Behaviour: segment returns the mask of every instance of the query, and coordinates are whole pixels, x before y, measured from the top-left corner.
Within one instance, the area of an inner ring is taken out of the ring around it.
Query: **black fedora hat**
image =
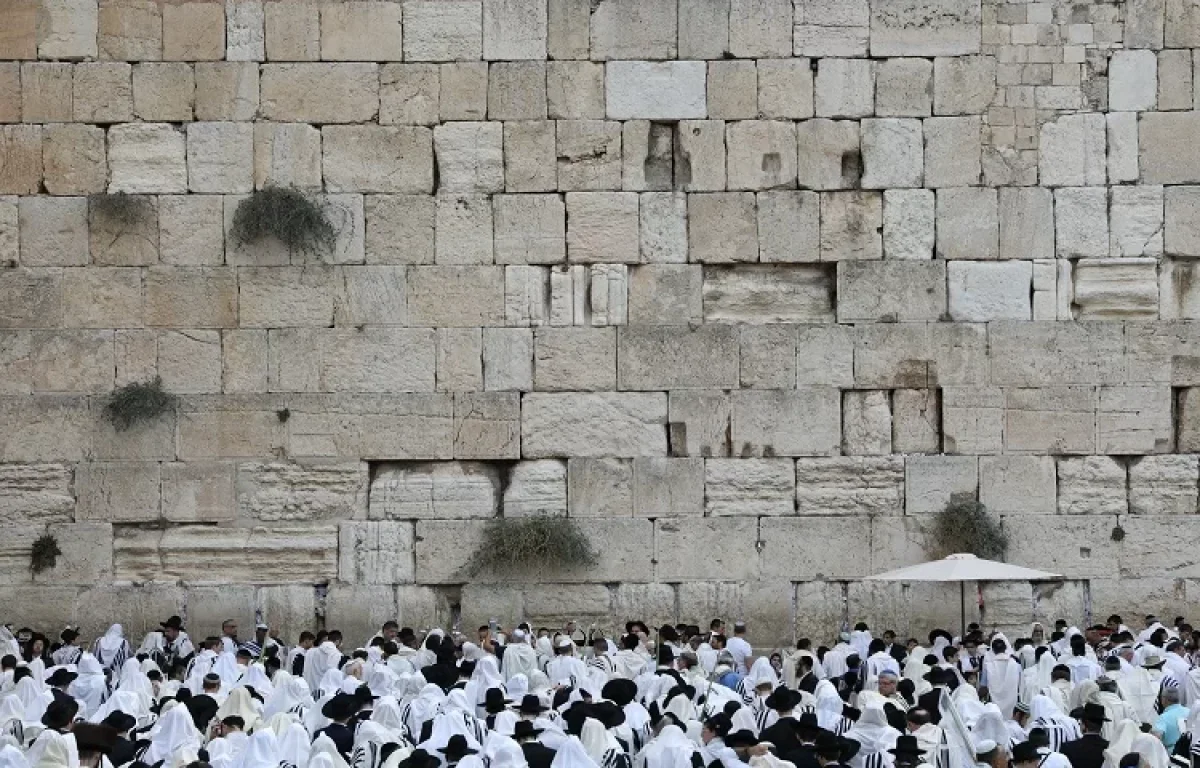
[[[598,720],[608,729],[619,727],[620,725],[624,724],[626,717],[623,709],[612,702],[608,701],[598,701],[593,706],[593,717]]]
[[[542,704],[540,698],[536,695],[532,694],[525,694],[517,708],[520,713],[527,714],[538,714],[549,709]]]
[[[323,706],[321,712],[323,716],[331,720],[344,720],[354,716],[362,708],[362,700],[355,695],[338,692]]]
[[[815,750],[818,755],[828,760],[836,760],[840,757],[841,751],[840,739],[830,731],[822,731],[817,736],[815,742]]]
[[[460,758],[467,755],[477,754],[478,750],[472,749],[467,741],[466,737],[461,734],[455,734],[450,737],[446,746],[438,750],[449,758]]]
[[[496,714],[503,711],[511,703],[510,699],[506,698],[504,691],[499,688],[490,688],[486,690],[484,702],[485,711],[489,714]]]
[[[624,678],[618,678],[605,683],[601,692],[602,697],[612,701],[619,706],[624,707],[636,699],[637,695],[637,685],[634,681]]]
[[[97,752],[107,755],[112,753],[117,743],[118,733],[114,728],[100,724],[80,723],[73,728],[72,732],[80,752]]]
[[[756,746],[759,742],[758,738],[749,730],[743,729],[731,733],[723,739],[727,747],[747,747]]]
[[[58,687],[68,685],[78,677],[77,673],[70,671],[64,667],[60,667],[55,670],[51,676],[46,679],[46,684],[54,687]]]
[[[1017,763],[1041,760],[1037,746],[1028,741],[1017,743],[1012,748],[1012,762]]]
[[[517,740],[525,738],[530,738],[535,737],[544,731],[535,727],[532,721],[518,721],[514,726],[513,738]]]
[[[57,699],[50,703],[41,718],[41,723],[49,729],[60,730],[65,728],[73,722],[78,711],[78,704],[72,699]]]
[[[1080,719],[1089,723],[1102,723],[1109,722],[1103,705],[1095,703],[1086,703],[1083,707]]]
[[[797,728],[801,733],[810,735],[819,733],[823,730],[820,725],[817,716],[814,712],[803,712],[797,720]]]
[[[119,733],[122,733],[131,730],[136,724],[136,719],[130,715],[116,709],[103,719],[101,724],[112,728]]]
[[[888,752],[894,755],[909,755],[920,756],[924,754],[926,750],[922,750],[916,737],[909,735],[900,735],[897,739],[894,748],[888,750]]]
[[[798,701],[799,697],[786,687],[781,686],[777,688],[764,700],[763,705],[768,709],[782,711],[792,709]]]
[[[160,627],[164,629],[169,629],[184,630],[184,626],[181,617],[177,616],[170,616],[165,622],[160,622]]]

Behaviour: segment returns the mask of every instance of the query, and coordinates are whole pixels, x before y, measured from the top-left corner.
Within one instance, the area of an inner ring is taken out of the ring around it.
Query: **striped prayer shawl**
[[[1046,732],[1049,742],[1049,749],[1054,752],[1058,752],[1063,743],[1081,738],[1077,728],[1073,729],[1067,724],[1050,719],[1038,717],[1033,722],[1031,728],[1041,728]]]
[[[599,768],[632,768],[632,762],[630,756],[618,750],[609,748],[604,754],[599,764]]]

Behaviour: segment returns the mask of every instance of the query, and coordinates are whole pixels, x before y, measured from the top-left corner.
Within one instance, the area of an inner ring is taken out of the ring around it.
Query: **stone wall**
[[[846,615],[917,632],[958,617],[957,590],[860,584],[858,577],[925,559],[927,524],[954,492],[972,493],[1003,519],[1012,562],[1062,571],[1066,584],[985,590],[986,619],[1009,627],[1035,617],[1200,608],[1200,327],[1200,160],[1199,11],[1185,0],[0,0],[0,574],[7,622],[81,622],[90,634],[117,618],[137,632],[176,612],[201,632],[258,610],[290,634],[320,623],[360,634],[387,617],[415,626],[492,617],[591,621],[748,618],[760,644],[829,633]],[[463,569],[488,517],[540,513],[575,516],[604,552],[594,569],[530,574],[531,583],[469,583]],[[315,258],[271,243],[240,245],[228,232],[239,203],[266,185],[294,186],[318,197],[339,230],[336,245]],[[150,425],[118,433],[102,415],[110,391],[159,376],[179,406]],[[48,530],[65,551],[56,568],[31,574],[29,546]],[[122,191],[145,201],[135,221],[108,216],[103,196]]]

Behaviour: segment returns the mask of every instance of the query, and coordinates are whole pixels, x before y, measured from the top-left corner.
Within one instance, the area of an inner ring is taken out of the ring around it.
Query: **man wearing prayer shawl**
[[[845,734],[845,738],[856,741],[860,744],[860,749],[850,762],[851,768],[891,768],[893,761],[888,751],[893,748],[900,733],[888,724],[886,714],[882,707],[872,705],[864,709],[858,720]]]
[[[614,670],[611,676],[633,680],[645,672],[648,665],[648,661],[644,654],[639,651],[640,645],[640,640],[637,635],[631,633],[621,637],[622,648],[613,656]]]
[[[586,678],[587,672],[584,663],[574,654],[575,648],[574,643],[569,636],[562,635],[555,641],[554,656],[547,664],[546,671],[547,676],[552,684],[574,684]]]
[[[93,643],[91,651],[110,676],[121,669],[126,660],[133,655],[132,649],[124,636],[122,626],[114,623],[105,633]]]
[[[526,642],[527,635],[523,630],[517,629],[512,632],[509,644],[505,646],[501,665],[501,672],[506,682],[521,673],[527,677],[534,671],[538,669],[537,654],[533,647]]]
[[[1102,728],[1107,719],[1103,708],[1100,704],[1088,703],[1084,705],[1081,720],[1083,734],[1081,738],[1063,744],[1059,750],[1070,761],[1073,768],[1102,768],[1105,760],[1105,751],[1110,743],[1101,736]]]
[[[1020,664],[1009,654],[1006,640],[1000,635],[992,641],[991,654],[984,659],[982,668],[981,687],[986,688],[991,701],[996,704],[1005,719],[1011,719],[1017,701],[1021,676]]]

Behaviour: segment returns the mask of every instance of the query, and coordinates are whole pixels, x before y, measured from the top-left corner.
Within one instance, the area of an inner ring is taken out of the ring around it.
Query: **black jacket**
[[[525,742],[520,744],[522,750],[530,768],[550,768],[552,762],[556,754],[555,750],[549,748],[536,741]]]
[[[185,704],[191,714],[195,727],[203,734],[207,734],[207,729],[211,721],[216,714],[219,708],[217,701],[211,696],[207,694],[202,694],[191,697]]]
[[[345,724],[334,723],[329,726],[319,731],[315,734],[314,739],[322,734],[328,736],[338,750],[346,760],[349,760],[354,747],[354,731]]]
[[[921,695],[917,699],[917,707],[925,710],[929,712],[932,723],[936,725],[940,723],[941,716],[940,709],[940,700],[942,689],[936,686],[934,689]]]
[[[782,756],[784,760],[791,762],[798,768],[820,768],[815,749],[815,745],[809,744],[803,744]]]
[[[793,717],[785,717],[778,720],[770,726],[764,729],[759,736],[760,741],[767,741],[774,745],[776,754],[785,760],[789,760],[786,755],[799,748],[801,743],[796,730],[798,723]]]
[[[1104,751],[1110,743],[1096,734],[1085,734],[1082,738],[1064,743],[1058,751],[1068,758],[1074,768],[1102,768],[1104,761]]]

